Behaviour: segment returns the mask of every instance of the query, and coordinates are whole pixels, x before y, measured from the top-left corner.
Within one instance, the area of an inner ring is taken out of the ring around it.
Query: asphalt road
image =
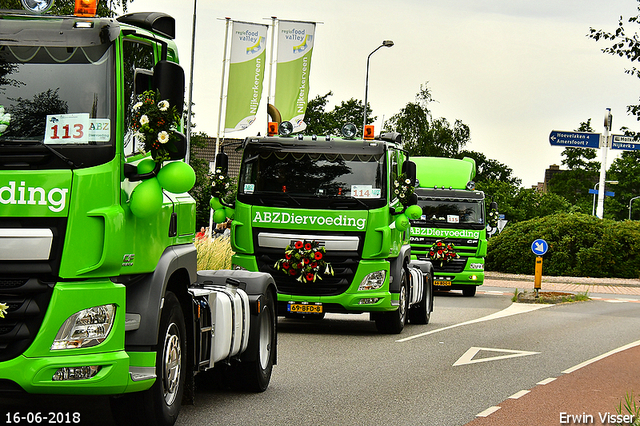
[[[638,339],[637,329],[640,324],[640,306],[635,302],[613,303],[600,300],[582,303],[551,306],[522,313],[513,310],[508,290],[502,296],[497,288],[495,294],[479,294],[473,298],[465,298],[455,292],[438,296],[431,324],[423,326],[408,326],[400,336],[379,335],[365,316],[330,316],[319,322],[281,320],[279,332],[280,358],[269,389],[264,394],[252,395],[217,391],[201,392],[194,407],[185,407],[177,424],[192,425],[215,421],[227,425],[255,423],[274,425],[313,423],[328,425],[462,425],[473,420],[477,414],[544,379],[560,375],[562,371],[586,360]],[[505,317],[464,324],[499,312],[513,314]]]
[[[329,315],[322,321],[279,320],[279,359],[269,388],[261,394],[240,393],[217,389],[201,383],[195,405],[183,407],[177,425],[272,425],[303,424],[342,425],[463,425],[475,419],[476,415],[547,378],[560,376],[563,371],[582,362],[639,339],[640,313],[638,297],[626,297],[618,303],[611,303],[610,296],[594,301],[543,307],[511,303],[512,289],[482,288],[474,298],[464,298],[458,291],[437,295],[431,323],[427,325],[408,325],[401,335],[379,335],[367,315]],[[2,400],[0,407],[0,424],[6,420],[6,413],[20,407],[32,409],[39,407],[81,411],[83,425],[113,425],[104,399],[33,397],[26,401]]]

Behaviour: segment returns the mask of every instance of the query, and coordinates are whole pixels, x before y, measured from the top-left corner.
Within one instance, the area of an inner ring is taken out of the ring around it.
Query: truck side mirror
[[[415,186],[416,176],[416,165],[414,162],[410,161],[405,161],[403,164],[402,168],[402,172],[407,176],[407,178],[411,180],[411,184]]]
[[[223,152],[219,152],[216,156],[215,161],[215,170],[220,169],[224,172],[226,173],[228,169],[228,156],[227,154]]]
[[[187,142],[186,137],[183,133],[174,132],[179,139],[173,143],[176,149],[176,152],[170,152],[170,160],[180,160],[186,158],[187,148]]]
[[[171,106],[175,106],[179,115],[182,115],[184,108],[185,97],[184,93],[185,89],[185,76],[184,71],[180,65],[171,61],[161,60],[154,66],[152,84],[155,89],[159,91],[161,99],[167,99]]]
[[[136,95],[140,95],[147,91],[151,89],[151,82],[153,77],[153,73],[151,70],[140,68],[136,68],[134,72],[134,90]]]

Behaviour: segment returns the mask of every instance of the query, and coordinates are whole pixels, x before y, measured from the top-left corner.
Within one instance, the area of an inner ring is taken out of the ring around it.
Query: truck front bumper
[[[279,315],[283,315],[285,311],[280,308],[285,308],[289,302],[319,303],[323,304],[323,312],[352,313],[375,312],[394,311],[398,309],[399,303],[399,294],[389,292],[389,285],[390,272],[388,261],[382,260],[361,260],[350,286],[344,293],[330,296],[314,296],[290,294],[278,293]],[[368,274],[383,270],[387,273],[384,284],[379,288],[371,290],[359,290],[361,283]],[[254,257],[235,254],[231,262],[240,267],[252,271],[257,271],[258,267]],[[278,276],[274,276],[277,285]]]
[[[44,319],[32,343],[21,355],[0,363],[0,377],[8,389],[16,389],[10,385],[11,381],[28,393],[55,394],[109,395],[148,389],[155,381],[155,352],[129,354],[124,349],[125,317],[125,286],[106,280],[96,280],[70,283],[56,283]],[[104,341],[93,346],[68,349],[52,349],[52,345],[66,320],[82,310],[113,303],[116,307],[112,328]],[[10,320],[12,313],[8,311],[5,320]]]

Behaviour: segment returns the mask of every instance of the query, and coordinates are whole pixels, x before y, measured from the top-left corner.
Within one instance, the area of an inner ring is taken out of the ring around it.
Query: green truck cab
[[[187,140],[180,133],[184,94],[184,73],[177,62],[174,19],[162,13],[133,13],[116,19],[81,16],[53,16],[2,12],[0,16],[0,392],[39,394],[110,395],[117,423],[173,425],[183,400],[193,401],[194,375],[219,367],[240,386],[257,391],[266,390],[276,358],[276,288],[271,276],[240,271],[197,271],[197,254],[194,244],[195,202],[186,191],[193,185],[193,170],[184,161]],[[157,134],[157,141],[142,140],[150,120],[178,117],[175,127]],[[148,107],[157,115],[136,114]],[[144,141],[158,145],[150,151]],[[92,424],[92,419],[80,418],[81,423]],[[162,94],[159,103],[152,94]]]
[[[235,254],[231,260],[236,268],[269,273],[274,277],[278,288],[278,313],[282,316],[321,318],[327,313],[368,313],[381,333],[400,333],[407,321],[426,324],[433,309],[432,274],[430,262],[421,261],[412,262],[406,210],[397,191],[399,183],[412,182],[415,170],[406,153],[400,146],[400,134],[383,134],[376,140],[324,137],[282,136],[252,137],[245,139],[231,234],[231,243]]]
[[[475,296],[477,287],[484,283],[484,259],[487,253],[487,227],[488,221],[485,209],[485,196],[483,192],[475,190],[474,180],[476,172],[476,165],[474,160],[468,157],[457,159],[437,157],[413,157],[412,160],[416,163],[418,183],[415,193],[418,197],[418,205],[423,209],[420,219],[411,220],[411,239],[412,254],[417,259],[427,259],[432,262],[434,270],[434,287],[439,290],[462,290],[464,296]]]

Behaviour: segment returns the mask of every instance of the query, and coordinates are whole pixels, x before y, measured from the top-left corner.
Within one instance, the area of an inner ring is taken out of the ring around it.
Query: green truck
[[[231,242],[235,254],[232,259],[235,268],[268,273],[274,277],[278,288],[278,312],[280,316],[321,319],[327,313],[368,313],[381,333],[400,333],[407,321],[423,324],[428,322],[433,309],[432,268],[428,261],[411,261],[407,214],[418,209],[408,197],[415,175],[415,167],[401,147],[399,134],[384,134],[375,140],[355,139],[353,129],[345,138],[284,135],[245,138],[231,233]],[[281,129],[288,128],[285,122],[280,124]]]
[[[194,245],[195,203],[188,193],[196,177],[184,160],[187,139],[180,133],[184,100],[184,72],[178,64],[174,19],[162,13],[134,13],[114,19],[83,16],[53,16],[1,11],[0,22],[0,392],[31,394],[109,395],[118,424],[172,425],[183,401],[193,402],[194,376],[227,378],[230,384],[255,391],[266,390],[276,358],[276,286],[269,274],[240,271],[197,271],[197,253]],[[47,421],[51,413],[39,413],[35,408],[28,413],[15,411],[6,416],[11,423]],[[63,416],[66,423],[93,424],[80,411]],[[153,126],[171,125],[158,132]]]
[[[488,221],[485,209],[485,196],[483,192],[475,190],[474,180],[476,173],[476,164],[472,158],[457,159],[438,157],[411,157],[416,164],[418,184],[415,193],[418,197],[418,204],[422,209],[421,217],[411,221],[411,240],[412,254],[417,259],[426,259],[432,262],[434,270],[434,287],[439,290],[461,290],[464,296],[474,297],[478,286],[482,285],[484,280],[484,259],[487,253],[487,227]]]

